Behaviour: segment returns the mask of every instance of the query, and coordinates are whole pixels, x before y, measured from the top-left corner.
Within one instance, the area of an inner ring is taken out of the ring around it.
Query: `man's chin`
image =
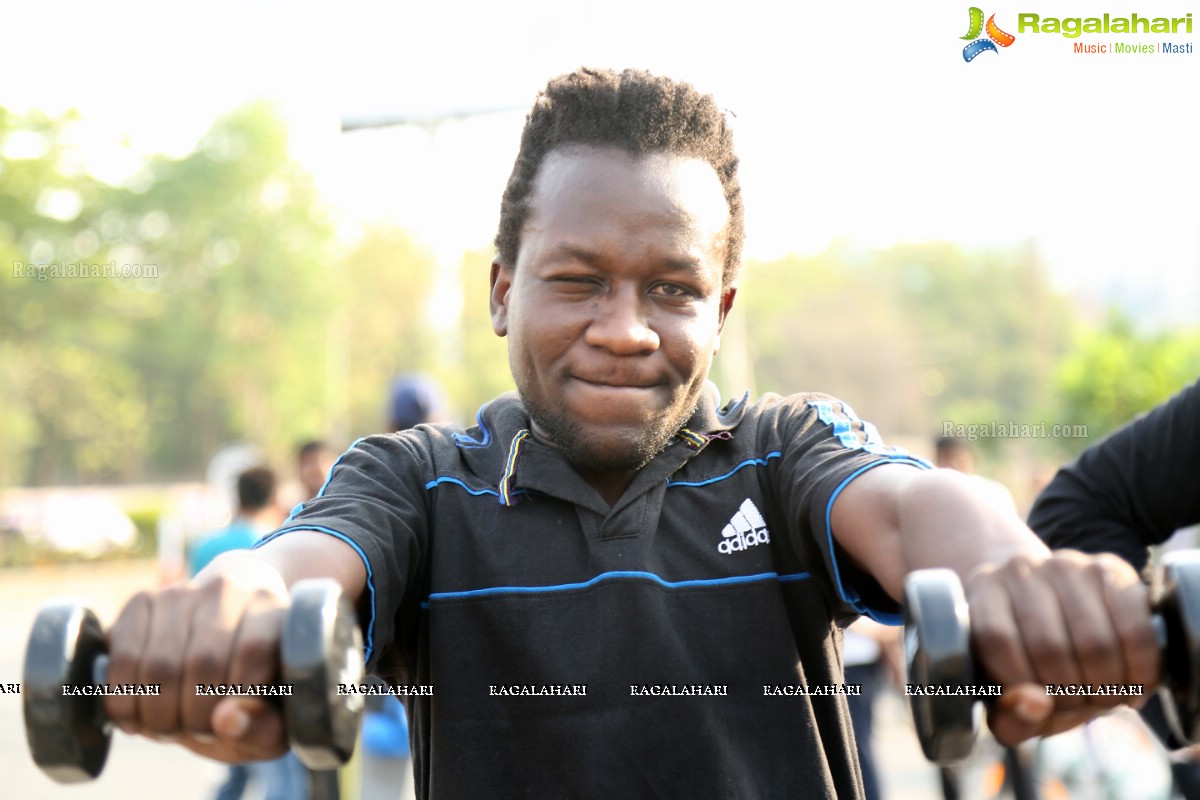
[[[623,442],[610,445],[593,441],[581,446],[578,442],[563,448],[564,454],[577,470],[599,472],[619,472],[640,470],[666,447],[657,443],[643,442],[632,448],[628,439]]]
[[[599,412],[594,415],[580,412],[559,414],[549,413],[526,400],[525,405],[533,420],[535,434],[560,450],[576,469],[583,471],[611,472],[636,470],[643,467],[664,450],[691,414],[680,419],[668,419],[661,409],[646,415],[630,414],[631,408],[590,409]]]
[[[642,424],[604,425],[574,425],[562,426],[538,424],[540,437],[549,439],[549,444],[557,448],[577,470],[588,472],[616,472],[639,470],[665,449],[670,440],[669,436],[664,439],[662,427]]]

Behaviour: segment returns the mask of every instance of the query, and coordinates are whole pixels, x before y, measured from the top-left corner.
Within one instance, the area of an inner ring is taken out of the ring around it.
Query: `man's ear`
[[[493,330],[496,335],[502,337],[506,336],[508,331],[508,297],[512,284],[512,270],[494,259],[491,267],[490,280],[490,297],[489,304]]]
[[[723,327],[725,321],[733,306],[737,290],[737,286],[730,286],[723,294],[720,301],[719,318],[719,332]]]
[[[718,326],[718,334],[714,342],[714,356],[719,351],[720,343],[720,336],[726,320],[732,308],[737,291],[737,286],[732,286],[724,291],[720,300]]]

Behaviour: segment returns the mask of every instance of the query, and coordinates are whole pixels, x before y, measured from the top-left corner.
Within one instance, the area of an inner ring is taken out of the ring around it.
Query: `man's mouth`
[[[614,359],[575,364],[564,370],[568,377],[593,385],[615,388],[649,388],[661,385],[667,382],[667,376],[659,369],[641,359],[632,359],[618,360]]]
[[[578,381],[589,385],[606,389],[650,389],[661,385],[661,381],[648,379],[634,378],[595,377],[591,378],[577,375],[570,376]]]

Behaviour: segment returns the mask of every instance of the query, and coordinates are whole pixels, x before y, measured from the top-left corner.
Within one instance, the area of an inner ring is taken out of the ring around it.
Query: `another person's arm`
[[[1120,556],[1140,570],[1147,563],[1147,547],[1165,541],[1177,529],[1200,522],[1200,394],[1200,381],[1165,403],[1134,420],[1083,453],[1076,462],[1061,469],[1036,500],[1029,516],[1029,526],[1052,547],[1068,547],[1087,552],[1111,552]]]

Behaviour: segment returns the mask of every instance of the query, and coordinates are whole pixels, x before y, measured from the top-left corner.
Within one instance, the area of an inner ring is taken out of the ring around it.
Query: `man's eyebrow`
[[[546,260],[553,263],[563,261],[579,261],[590,265],[594,265],[603,260],[598,252],[574,244],[564,243],[555,246],[548,254]]]
[[[596,265],[604,261],[604,256],[597,251],[579,245],[564,243],[555,246],[548,254],[546,260],[551,263],[572,260],[581,262],[590,265]],[[663,263],[670,272],[685,272],[698,277],[703,275],[704,271],[701,260],[695,257],[686,256],[664,258]]]
[[[700,259],[691,257],[680,257],[678,258],[667,258],[664,262],[671,272],[685,272],[700,278],[705,273]]]

